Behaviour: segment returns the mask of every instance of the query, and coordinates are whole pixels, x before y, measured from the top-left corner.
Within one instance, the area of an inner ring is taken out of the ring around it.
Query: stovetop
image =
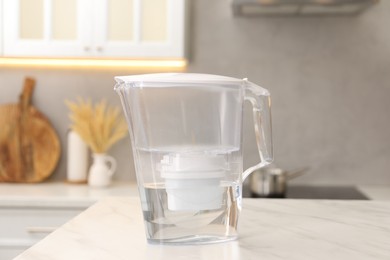
[[[297,185],[292,185],[287,188],[286,197],[288,199],[318,199],[341,200],[369,200],[369,198],[361,192],[354,186],[319,186]],[[251,197],[250,193],[244,188],[244,197]]]
[[[368,200],[370,199],[361,192],[354,186],[289,186],[288,188],[286,198],[307,199],[328,199],[349,200]]]

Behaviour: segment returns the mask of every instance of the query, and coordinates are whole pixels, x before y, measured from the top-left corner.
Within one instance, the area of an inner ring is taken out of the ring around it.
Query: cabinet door
[[[184,57],[184,50],[185,10],[185,0],[96,0],[94,31],[95,50],[98,56],[111,57],[117,57],[148,58],[152,57],[175,58],[180,58]]]
[[[3,27],[0,23],[0,56],[4,55],[3,54]],[[3,21],[3,9],[2,0],[0,0],[0,21]]]
[[[3,56],[35,56],[52,57],[87,56],[91,49],[91,40],[92,17],[91,4],[94,0],[3,0],[3,16],[4,20],[3,33]]]
[[[5,207],[0,207],[0,259],[11,259],[36,243],[53,231],[86,209],[84,207],[60,208],[43,208]]]

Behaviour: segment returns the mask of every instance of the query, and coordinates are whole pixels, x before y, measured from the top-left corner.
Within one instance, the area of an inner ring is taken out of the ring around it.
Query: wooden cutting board
[[[0,105],[0,182],[41,182],[52,174],[58,162],[61,151],[59,139],[57,134],[48,119],[39,111],[31,105],[32,94],[35,86],[35,81],[30,78],[26,78],[24,84],[23,90],[18,104],[12,104]]]

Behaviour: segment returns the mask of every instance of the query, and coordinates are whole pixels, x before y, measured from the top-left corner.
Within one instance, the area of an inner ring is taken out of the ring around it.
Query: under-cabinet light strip
[[[184,70],[187,65],[187,61],[183,59],[171,60],[137,60],[93,59],[59,59],[37,58],[0,58],[0,66],[17,66],[24,67],[28,66],[35,67],[63,67],[72,68],[70,67],[79,68],[97,68],[118,67],[132,69],[165,69]]]

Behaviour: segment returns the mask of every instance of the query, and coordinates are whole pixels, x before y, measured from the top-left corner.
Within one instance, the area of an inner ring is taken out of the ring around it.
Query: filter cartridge
[[[195,154],[188,154],[173,154],[165,155],[161,161],[160,165],[161,177],[165,179],[165,183],[168,199],[168,209],[176,211],[207,210],[219,209],[222,205],[223,197],[223,189],[221,186],[221,180],[225,177],[227,164],[223,155]]]

